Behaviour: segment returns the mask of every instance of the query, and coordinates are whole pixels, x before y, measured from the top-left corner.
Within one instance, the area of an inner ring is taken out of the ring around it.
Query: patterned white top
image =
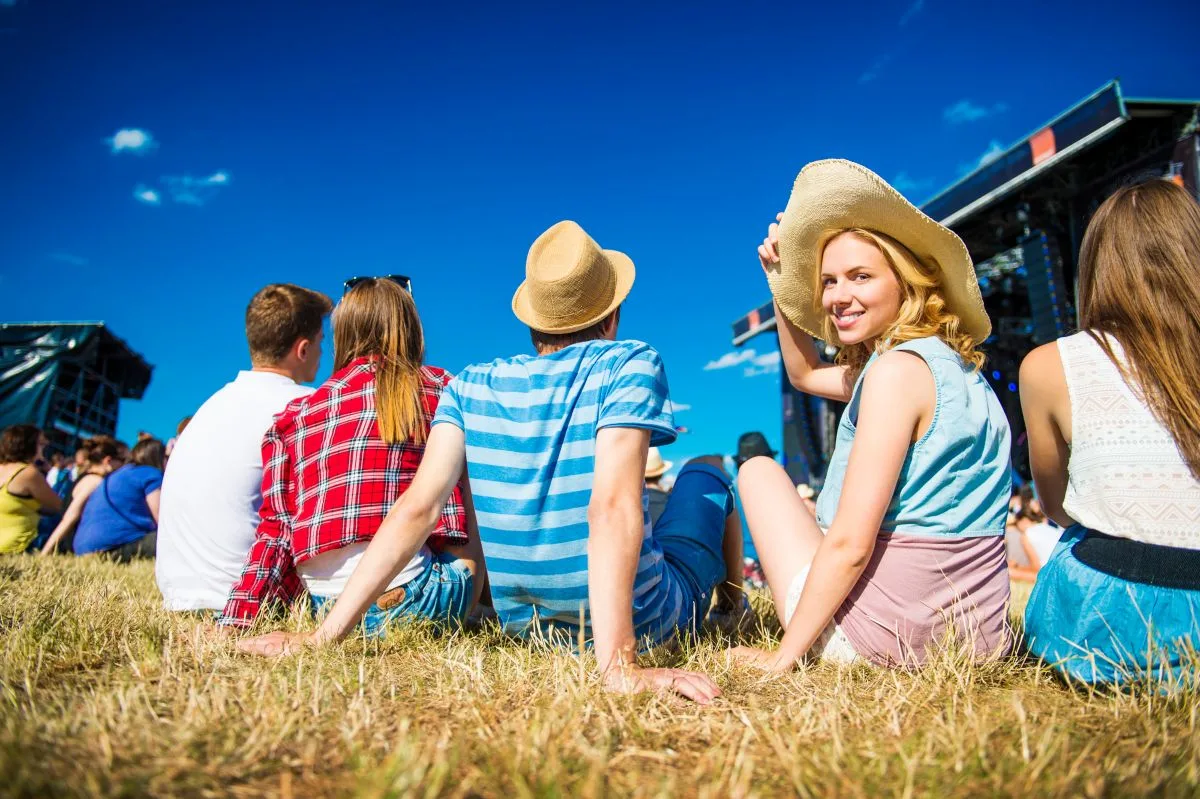
[[[1147,543],[1200,550],[1200,483],[1193,477],[1169,431],[1154,417],[1138,390],[1128,385],[1102,348],[1087,332],[1080,332],[1057,341],[1070,396],[1072,423],[1068,481],[1063,507],[1068,515],[1088,528],[1104,533]],[[1108,337],[1119,359],[1124,354],[1117,340]]]

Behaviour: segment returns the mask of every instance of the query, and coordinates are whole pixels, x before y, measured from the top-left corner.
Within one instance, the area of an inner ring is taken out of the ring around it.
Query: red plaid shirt
[[[294,567],[296,563],[351,544],[371,540],[394,502],[411,485],[425,448],[411,440],[390,446],[379,437],[375,401],[375,370],[370,358],[361,358],[336,373],[312,394],[292,401],[276,419],[262,441],[264,469],[259,527],[240,580],[233,587],[219,622],[224,625],[250,626],[265,601],[278,600],[288,604],[304,593],[304,586]],[[461,489],[456,486],[429,541],[432,545],[461,544],[467,541],[465,513]],[[422,368],[421,397],[426,417],[426,435],[443,388],[453,377],[443,370],[427,366]]]

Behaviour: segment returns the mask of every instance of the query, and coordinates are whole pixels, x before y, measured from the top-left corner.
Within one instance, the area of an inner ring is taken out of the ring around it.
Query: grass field
[[[354,641],[269,662],[243,656],[196,618],[162,611],[150,563],[123,566],[93,559],[0,558],[0,794],[18,796],[81,795],[384,796],[722,796],[1200,795],[1200,709],[1196,691],[1104,693],[1069,688],[1041,667],[1021,658],[984,666],[964,665],[948,653],[932,668],[913,674],[815,664],[773,680],[725,664],[720,640],[702,640],[688,651],[660,658],[710,671],[724,689],[724,697],[706,709],[669,698],[609,696],[577,658],[489,633],[435,634],[424,628],[407,628],[383,642]]]

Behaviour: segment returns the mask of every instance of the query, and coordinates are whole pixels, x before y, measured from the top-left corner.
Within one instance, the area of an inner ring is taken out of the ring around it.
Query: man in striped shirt
[[[642,481],[649,447],[676,439],[664,366],[656,350],[641,342],[616,340],[621,305],[633,283],[634,267],[625,254],[603,250],[574,222],[560,222],[537,239],[529,253],[526,279],[513,298],[514,313],[529,326],[536,352],[466,368],[443,392],[422,463],[410,488],[393,507],[334,608],[314,637],[319,642],[343,637],[429,532],[466,461],[494,607],[507,631],[568,641],[591,640],[606,686],[617,691],[672,690],[700,702],[710,702],[720,691],[707,675],[678,669],[642,669],[636,665],[637,650],[664,642],[703,621],[716,590],[719,606],[741,606],[741,528],[732,500],[730,481],[718,458],[698,459],[681,469],[666,510],[652,530]],[[249,642],[243,647],[268,652],[270,643]]]

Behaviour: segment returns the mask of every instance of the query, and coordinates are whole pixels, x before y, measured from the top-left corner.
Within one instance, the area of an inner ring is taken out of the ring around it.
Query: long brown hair
[[[902,297],[897,318],[877,340],[876,349],[883,350],[914,339],[936,336],[941,339],[967,363],[977,370],[983,366],[986,358],[970,335],[961,330],[961,318],[947,308],[941,291],[942,277],[940,270],[922,261],[901,243],[881,232],[857,228],[827,230],[818,240],[815,285],[822,286],[821,265],[825,249],[832,240],[846,233],[876,247],[890,266],[901,287]],[[847,366],[855,374],[860,373],[873,352],[864,342],[840,349],[836,363]],[[814,303],[817,310],[822,312],[823,324],[822,339],[833,344],[839,341],[835,324],[823,311],[820,291],[815,291]]]
[[[422,328],[415,304],[409,292],[395,282],[385,279],[368,279],[359,283],[343,297],[333,313],[334,371],[339,370],[358,358],[369,357],[374,358],[376,373],[375,401],[380,438],[391,444],[411,439],[422,444],[426,439],[429,422],[421,397],[421,369],[424,358],[424,341]]]
[[[1193,475],[1200,481],[1200,360],[1200,282],[1196,281],[1200,264],[1200,205],[1181,187],[1166,180],[1154,179],[1119,189],[1099,207],[1088,226],[1082,242],[1079,263],[1080,327],[1092,335],[1131,387],[1139,390],[1152,413],[1170,432]],[[1120,359],[1103,333],[1120,343],[1126,358]]]

